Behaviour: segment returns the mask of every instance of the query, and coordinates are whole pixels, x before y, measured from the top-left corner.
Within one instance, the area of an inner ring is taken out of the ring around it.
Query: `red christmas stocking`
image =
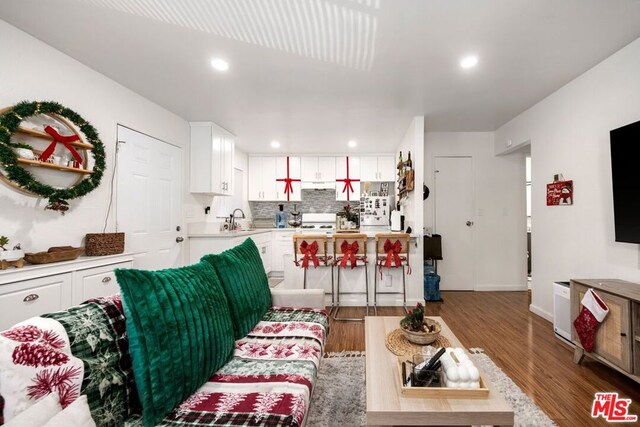
[[[590,288],[581,301],[582,307],[581,311],[573,323],[583,347],[587,352],[592,352],[594,348],[594,340],[596,331],[608,313],[609,309],[602,299]]]

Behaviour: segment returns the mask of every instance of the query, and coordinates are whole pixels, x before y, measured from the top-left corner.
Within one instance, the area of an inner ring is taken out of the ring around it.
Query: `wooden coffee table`
[[[422,426],[491,425],[510,426],[514,424],[514,412],[483,373],[484,378],[490,391],[488,399],[429,399],[417,397],[406,397],[401,393],[398,375],[397,356],[388,350],[385,345],[385,338],[388,333],[398,328],[401,317],[375,317],[367,316],[365,320],[366,370],[366,405],[368,426]],[[447,338],[453,347],[463,347],[441,317],[429,317],[441,323],[442,329],[441,334]]]

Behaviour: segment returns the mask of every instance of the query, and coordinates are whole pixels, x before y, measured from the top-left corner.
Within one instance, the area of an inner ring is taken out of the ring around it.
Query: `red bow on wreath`
[[[293,191],[293,189],[292,182],[297,181],[301,181],[300,179],[296,179],[290,178],[290,160],[288,155],[286,159],[287,161],[287,173],[286,178],[280,179],[276,179],[276,181],[281,182],[285,182],[285,187],[284,192],[287,196],[287,201],[291,200],[290,199],[290,195]]]
[[[59,134],[55,129],[50,126],[46,126],[44,130],[47,133],[52,136],[53,140],[50,144],[40,156],[40,161],[46,162],[55,150],[57,143],[62,143],[71,153],[74,158],[78,163],[82,163],[82,158],[79,154],[70,143],[77,141],[80,139],[78,135],[64,136]]]
[[[359,249],[359,245],[357,240],[350,244],[346,240],[341,243],[341,251],[343,255],[340,263],[340,267],[342,268],[346,267],[348,261],[352,262],[351,263],[351,269],[356,268],[356,255]]]
[[[350,198],[350,194],[354,192],[355,191],[353,187],[352,182],[358,182],[361,180],[359,179],[354,179],[350,178],[349,163],[349,158],[347,155],[346,160],[346,178],[342,179],[336,179],[337,182],[344,182],[344,186],[342,192],[347,192],[347,199],[349,202]]]
[[[316,255],[318,251],[318,245],[317,241],[314,241],[309,245],[305,239],[300,245],[300,252],[304,255],[302,263],[302,268],[309,268],[309,259],[311,259],[313,264],[314,268],[317,268],[319,264],[319,261]]]

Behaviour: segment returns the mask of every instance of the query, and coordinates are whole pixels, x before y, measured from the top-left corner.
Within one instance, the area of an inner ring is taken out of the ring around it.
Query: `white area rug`
[[[307,421],[306,427],[357,427],[366,426],[365,365],[364,353],[358,352],[345,352],[341,353],[330,353],[322,362]],[[484,373],[494,384],[514,410],[516,426],[546,427],[555,425],[522,391],[513,381],[502,372],[488,356],[482,353],[480,349],[472,349],[475,353],[470,356]]]

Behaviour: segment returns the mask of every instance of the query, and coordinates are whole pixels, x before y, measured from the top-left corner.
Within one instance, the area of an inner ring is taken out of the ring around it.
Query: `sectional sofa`
[[[305,423],[328,331],[328,321],[322,290],[270,290],[255,243],[249,240],[222,254],[205,256],[199,264],[154,272],[128,269],[115,271],[122,294],[90,300],[70,309],[30,319],[0,333],[0,391],[4,418],[7,422],[53,392],[58,393],[61,407],[67,407],[80,396],[85,396],[94,422],[99,426],[207,425],[266,426],[301,426]]]

